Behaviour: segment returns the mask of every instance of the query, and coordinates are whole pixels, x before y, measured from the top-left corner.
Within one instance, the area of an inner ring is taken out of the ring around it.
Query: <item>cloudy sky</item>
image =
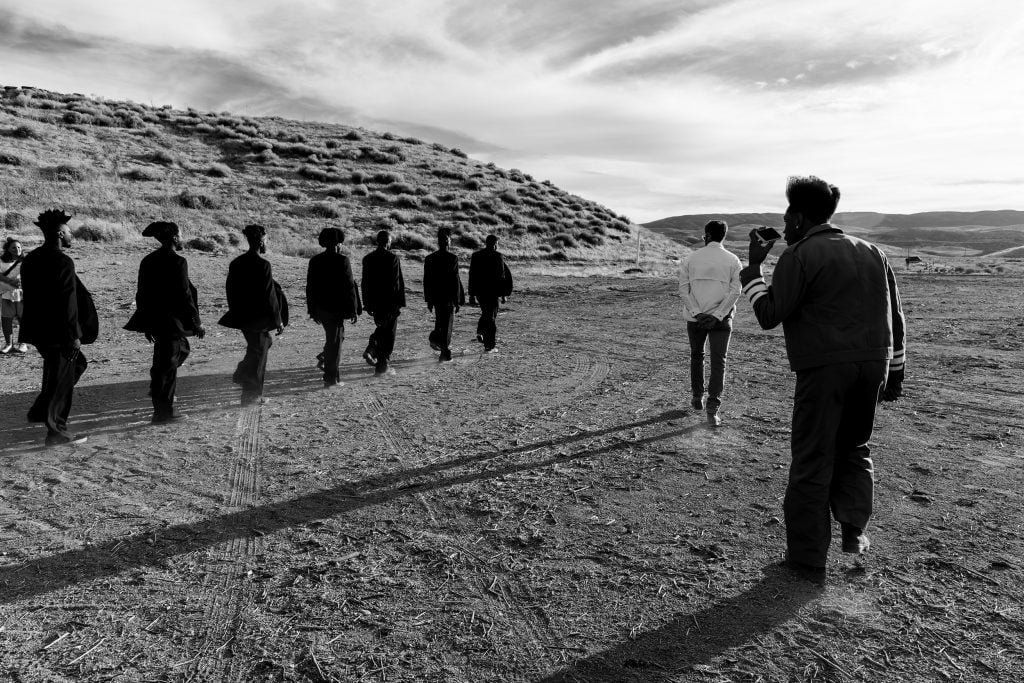
[[[525,171],[643,221],[685,213],[783,210],[785,176],[813,173],[841,186],[844,209],[892,212],[1024,208],[1024,4],[1011,0],[322,0],[0,0],[0,84],[26,85],[148,103],[351,123],[459,146],[476,158]]]

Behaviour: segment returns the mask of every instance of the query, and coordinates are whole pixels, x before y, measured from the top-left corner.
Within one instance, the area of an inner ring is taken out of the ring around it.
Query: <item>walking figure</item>
[[[324,388],[331,388],[343,384],[339,377],[339,361],[341,345],[344,339],[344,324],[346,320],[353,325],[363,311],[358,290],[355,284],[349,258],[339,250],[345,238],[343,231],[337,228],[324,228],[319,235],[318,242],[325,250],[309,259],[307,275],[306,294],[308,315],[316,323],[322,325],[325,333],[325,343],[322,353],[318,355],[318,364],[323,370]]]
[[[477,341],[482,342],[486,353],[495,352],[497,330],[496,321],[500,303],[504,303],[512,291],[512,276],[501,254],[496,248],[498,240],[497,235],[491,234],[485,238],[485,248],[474,252],[471,258],[468,281],[469,305],[479,304],[481,311],[477,327]]]
[[[439,361],[452,361],[451,342],[455,315],[465,303],[465,294],[460,277],[458,257],[449,250],[451,239],[451,229],[442,227],[437,234],[438,249],[426,257],[424,264],[423,288],[428,310],[435,313],[435,326],[428,338],[431,348],[440,352]]]
[[[399,257],[390,251],[391,237],[389,231],[383,230],[376,235],[377,248],[362,259],[362,297],[364,310],[373,315],[375,327],[363,356],[367,363],[375,367],[375,376],[392,375],[394,371],[389,364],[395,341],[398,320],[402,308],[406,306],[404,278]]]
[[[161,246],[142,259],[139,268],[136,302],[137,309],[124,327],[126,330],[143,333],[147,341],[153,343],[150,391],[153,408],[152,422],[156,424],[186,418],[175,406],[177,372],[190,354],[189,336],[204,337],[205,333],[199,315],[197,290],[190,280],[187,260],[177,253],[182,249],[179,227],[175,223],[159,221],[147,225],[142,235],[155,238]]]

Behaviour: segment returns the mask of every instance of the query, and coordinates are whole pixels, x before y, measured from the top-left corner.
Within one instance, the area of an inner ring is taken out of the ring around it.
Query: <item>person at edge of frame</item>
[[[241,386],[241,406],[265,403],[263,393],[268,353],[273,343],[270,331],[282,334],[288,323],[288,306],[283,290],[273,278],[271,264],[261,255],[267,252],[267,232],[265,227],[255,224],[245,226],[242,231],[248,243],[249,249],[230,263],[226,283],[228,310],[218,322],[222,326],[241,330],[246,343],[246,352],[233,374],[232,380]]]
[[[492,233],[485,238],[485,247],[472,254],[469,272],[468,285],[469,305],[480,305],[481,312],[477,326],[477,341],[483,343],[485,352],[492,353],[496,350],[497,330],[496,321],[500,303],[505,303],[513,288],[511,273],[502,255],[497,249],[498,237]]]
[[[142,259],[139,267],[136,297],[136,310],[124,327],[128,331],[144,333],[146,341],[153,343],[153,358],[150,373],[151,380],[149,391],[153,406],[152,423],[157,424],[187,418],[176,406],[177,371],[190,355],[189,335],[203,340],[205,332],[200,319],[197,290],[190,280],[187,260],[177,253],[182,250],[179,226],[173,222],[158,221],[149,224],[142,232],[142,236],[155,238],[161,245]]]
[[[439,361],[452,361],[451,344],[455,315],[465,303],[465,293],[459,272],[459,261],[457,256],[449,250],[451,242],[451,229],[442,226],[437,233],[438,249],[425,258],[423,282],[424,296],[428,310],[435,314],[435,324],[427,339],[432,349],[439,352]]]
[[[787,546],[784,567],[815,583],[824,583],[834,517],[841,527],[843,553],[861,554],[871,546],[865,531],[872,515],[874,472],[869,446],[878,401],[894,401],[901,397],[905,371],[905,322],[894,273],[884,253],[874,245],[845,233],[830,223],[840,197],[839,189],[818,177],[789,177],[786,190],[788,204],[784,217],[786,250],[780,255],[768,287],[760,269],[774,243],[761,244],[752,229],[748,251],[749,265],[740,272],[741,282],[761,328],[770,329],[782,324],[789,363],[796,376],[791,436],[791,465],[784,505]]]
[[[98,335],[98,317],[91,295],[76,274],[74,262],[64,251],[72,247],[73,241],[68,223],[72,217],[61,210],[51,209],[40,213],[35,223],[44,234],[44,242],[25,257],[21,270],[24,306],[20,334],[21,340],[36,347],[43,359],[43,371],[41,391],[28,412],[28,422],[45,424],[47,431],[45,442],[47,446],[84,442],[88,437],[70,432],[67,427],[75,386],[89,364],[80,347],[95,341]]]
[[[323,380],[325,389],[341,386],[339,363],[341,346],[344,339],[345,320],[354,325],[362,311],[359,292],[353,277],[350,261],[340,250],[346,236],[340,228],[323,228],[318,237],[318,243],[325,250],[309,259],[306,287],[307,313],[312,320],[323,327],[325,335],[324,349],[318,356],[318,365],[323,371]]]
[[[364,360],[375,368],[375,376],[394,375],[394,369],[390,367],[390,358],[394,348],[398,320],[402,308],[406,306],[405,285],[399,256],[390,251],[392,241],[390,233],[385,229],[376,234],[376,249],[363,257],[361,289],[364,310],[373,316],[375,327],[363,355]]]
[[[14,335],[14,324],[16,320],[19,324],[19,333],[23,307],[23,292],[21,285],[20,269],[24,259],[24,251],[21,241],[13,237],[8,237],[3,247],[3,252],[0,256],[0,320],[4,337],[4,345],[0,350],[0,354],[23,354],[27,352],[27,345]]]

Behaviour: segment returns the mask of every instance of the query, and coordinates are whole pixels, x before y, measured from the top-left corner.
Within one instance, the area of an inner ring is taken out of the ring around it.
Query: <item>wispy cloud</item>
[[[843,187],[845,208],[903,211],[1011,206],[1000,179],[1016,177],[1024,141],[1018,121],[1024,98],[1018,75],[1024,65],[1024,16],[1014,0],[969,3],[863,0],[691,0],[549,0],[348,1],[188,0],[162,4],[139,0],[88,2],[36,0],[31,5],[0,0],[0,54],[7,80],[57,89],[255,114],[277,114],[385,127],[460,146],[481,158],[524,169],[642,220],[678,213],[778,209],[785,176],[814,171]]]

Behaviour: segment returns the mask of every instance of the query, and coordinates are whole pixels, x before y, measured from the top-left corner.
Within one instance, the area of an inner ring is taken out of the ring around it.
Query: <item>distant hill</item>
[[[390,229],[397,249],[409,251],[433,250],[438,227],[452,227],[456,250],[480,248],[487,233],[499,234],[501,250],[513,257],[565,260],[604,258],[632,252],[621,243],[634,240],[640,228],[612,210],[516,170],[478,162],[460,150],[423,140],[349,126],[178,109],[10,86],[0,90],[0,226],[8,233],[38,238],[31,221],[44,208],[61,207],[73,214],[78,238],[109,242],[132,242],[153,219],[179,222],[191,247],[211,251],[236,247],[242,226],[256,221],[269,228],[273,250],[302,257],[317,251],[316,236],[323,227],[342,227],[360,250],[379,229]]]
[[[851,233],[881,244],[895,251],[903,250],[932,255],[996,255],[1004,257],[1018,255],[1015,249],[1024,246],[1024,211],[1010,210],[992,210],[972,212],[925,212],[909,214],[887,214],[872,212],[839,212],[832,221]],[[747,241],[748,227],[758,225],[783,226],[781,213],[736,213],[732,214],[698,214],[670,217],[648,223],[644,226],[685,245],[693,245],[699,241],[704,225],[711,219],[725,220],[731,227],[728,242],[735,244]]]

